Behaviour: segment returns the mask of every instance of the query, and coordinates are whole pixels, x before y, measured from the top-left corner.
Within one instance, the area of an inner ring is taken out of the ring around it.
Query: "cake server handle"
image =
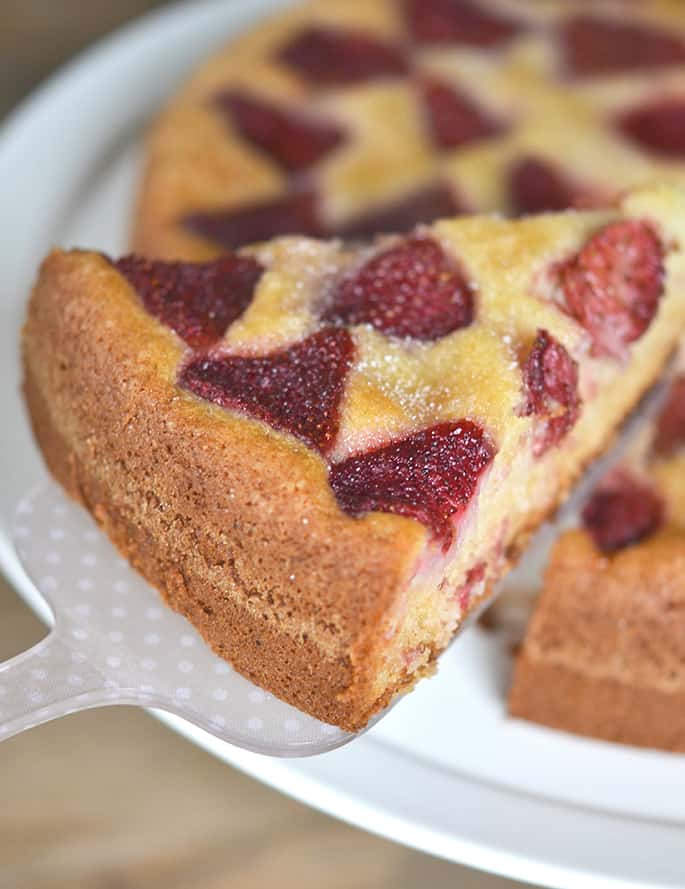
[[[0,664],[0,740],[4,740],[28,729],[71,713],[108,703],[108,689],[101,673],[89,663],[86,657],[62,638],[56,628],[49,635],[33,647]]]

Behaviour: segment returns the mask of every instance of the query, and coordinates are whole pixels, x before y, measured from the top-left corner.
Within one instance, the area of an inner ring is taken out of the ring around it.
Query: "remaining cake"
[[[150,136],[135,228],[134,249],[145,254],[170,259],[208,259],[224,250],[286,234],[364,239],[380,232],[406,232],[418,224],[462,213],[499,211],[513,216],[580,205],[606,205],[619,191],[651,179],[685,181],[685,9],[681,0],[596,0],[591,4],[560,0],[312,0],[287,8],[240,37],[198,71],[156,122]]]
[[[567,532],[554,549],[542,593],[517,662],[509,700],[509,712],[514,716],[570,732],[628,744],[685,752],[685,530],[666,528],[644,542],[620,550],[610,556],[603,554],[583,530]]]
[[[584,528],[563,534],[552,551],[543,588],[517,662],[508,705],[512,715],[560,729],[622,743],[685,752],[685,378],[682,358],[659,422],[638,443],[630,458],[603,481],[582,512]]]
[[[608,444],[614,429],[658,374],[685,321],[685,191],[660,186],[636,191],[611,210],[542,215],[519,221],[475,217],[442,222],[362,248],[290,237],[197,265],[56,251],[46,262],[31,299],[23,340],[26,397],[35,432],[50,468],[71,495],[86,505],[121,550],[236,668],[267,689],[319,718],[353,730],[424,674],[545,516],[556,506],[584,465]]]

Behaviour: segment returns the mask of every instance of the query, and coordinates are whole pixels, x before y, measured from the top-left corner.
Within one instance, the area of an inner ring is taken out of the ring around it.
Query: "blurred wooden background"
[[[123,707],[81,714],[38,729],[0,745],[0,889],[292,889],[311,886],[320,889],[513,889],[521,885],[487,876],[410,851],[347,826],[288,799],[197,750],[142,712]],[[0,3],[0,117],[45,76],[74,53],[114,27],[163,3],[139,0],[4,0]],[[38,641],[44,631],[6,585],[0,581],[0,661]]]

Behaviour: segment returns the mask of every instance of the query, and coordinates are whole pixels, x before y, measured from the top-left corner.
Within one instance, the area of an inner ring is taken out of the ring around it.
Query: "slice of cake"
[[[583,528],[565,533],[555,545],[546,573],[544,585],[517,662],[508,705],[512,715],[563,730],[622,743],[685,752],[685,388],[685,376],[680,372],[674,379],[662,416],[623,466],[611,473],[600,485],[583,510]]]
[[[213,648],[258,684],[321,719],[355,730],[424,674],[524,545],[529,534],[559,503],[585,464],[606,446],[618,424],[658,374],[685,320],[685,193],[657,186],[634,192],[612,210],[540,216],[515,222],[479,217],[443,222],[360,248],[289,237],[198,265],[127,258],[115,262],[95,253],[54,253],[46,260],[31,299],[23,339],[26,399],[38,442],[53,473],[72,496],[87,506],[118,547],[176,609],[192,620]]]

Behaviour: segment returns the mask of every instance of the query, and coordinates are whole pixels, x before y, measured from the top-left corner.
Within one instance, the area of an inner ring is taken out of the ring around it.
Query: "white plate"
[[[685,758],[587,741],[508,720],[503,709],[508,658],[496,639],[473,629],[443,658],[440,674],[399,705],[381,725],[346,748],[308,761],[272,761],[228,746],[176,718],[163,717],[175,729],[230,763],[320,809],[403,843],[492,872],[554,887],[683,887],[685,883]],[[147,18],[87,53],[41,90],[11,118],[0,135],[1,235],[0,413],[3,418],[0,439],[3,483],[0,487],[0,563],[23,597],[47,620],[49,614],[20,567],[8,534],[14,505],[43,471],[26,423],[19,394],[17,342],[25,300],[38,261],[52,243],[86,246],[118,253],[125,249],[130,202],[137,172],[137,138],[143,123],[194,62],[244,23],[278,4],[280,0],[253,0],[249,4],[223,1],[183,4]]]

